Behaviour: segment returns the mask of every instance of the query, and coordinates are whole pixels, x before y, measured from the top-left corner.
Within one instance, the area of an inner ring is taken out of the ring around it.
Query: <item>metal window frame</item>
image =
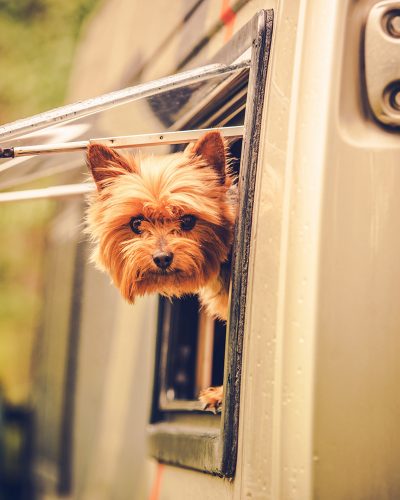
[[[163,317],[163,302],[160,302],[159,322],[158,326],[159,338],[157,344],[155,384],[154,389],[152,423],[149,429],[149,445],[151,455],[160,461],[183,466],[226,477],[234,477],[237,453],[242,351],[244,330],[248,272],[253,206],[263,105],[272,36],[273,20],[273,10],[259,12],[238,34],[232,42],[252,45],[252,51],[249,77],[239,183],[240,200],[238,221],[236,226],[233,253],[230,309],[227,332],[224,379],[224,398],[222,414],[213,416],[201,411],[197,402],[169,402],[169,410],[165,411],[165,406],[160,404],[160,380],[158,372],[164,355],[162,351],[162,337],[167,327]],[[184,420],[180,421],[178,416],[183,416]]]
[[[53,143],[46,145],[38,145],[4,148],[0,153],[4,155],[9,155],[13,158],[17,157],[48,154],[55,153],[62,153],[76,151],[84,151],[90,144],[102,144],[117,149],[124,148],[150,147],[155,146],[177,144],[183,144],[200,138],[202,134],[212,130],[214,131],[219,130],[226,138],[237,138],[243,135],[243,126],[236,126],[234,127],[214,128],[167,132],[160,132],[148,134],[140,134],[128,136],[121,136],[91,139],[87,141],[82,141],[62,143]]]
[[[228,139],[238,138],[243,136],[243,126],[235,126],[219,128],[161,132],[149,134],[140,134],[129,136],[123,136],[91,139],[87,141],[83,141],[11,147],[0,149],[0,158],[13,158],[62,153],[66,153],[85,150],[89,145],[94,143],[101,144],[114,148],[138,148],[187,143],[198,139],[206,132],[212,130],[218,130]],[[61,185],[38,189],[28,189],[20,191],[4,192],[0,192],[0,203],[33,199],[48,198],[60,198],[80,196],[91,192],[95,190],[95,184],[92,182],[87,182],[68,185]]]
[[[242,348],[243,341],[252,215],[262,111],[272,36],[273,10],[259,12],[232,40],[217,57],[221,60],[232,60],[232,54],[243,55],[243,47],[251,48],[251,55],[240,173],[239,180],[240,193],[239,216],[236,228],[232,267],[231,305],[227,331],[224,384],[225,394],[222,415],[212,416],[195,410],[190,413],[194,425],[183,425],[177,421],[164,420],[158,409],[159,387],[155,384],[154,394],[157,401],[153,408],[151,423],[149,427],[149,441],[150,453],[158,460],[199,470],[226,477],[233,477],[235,471],[237,451]],[[39,130],[94,114],[137,99],[150,96],[173,89],[226,74],[231,74],[232,81],[240,72],[249,68],[249,60],[240,60],[230,65],[218,63],[188,71],[159,80],[115,92],[60,108],[0,127],[0,138],[7,146],[11,139]],[[80,196],[93,188],[77,184],[72,186],[57,186],[44,190],[29,190],[17,193],[2,193],[9,201],[45,197]],[[183,120],[177,120],[175,127],[183,128]],[[176,415],[183,409],[176,407]],[[204,102],[213,98],[210,94]],[[158,347],[157,358],[161,354]],[[202,103],[197,108],[201,109]]]

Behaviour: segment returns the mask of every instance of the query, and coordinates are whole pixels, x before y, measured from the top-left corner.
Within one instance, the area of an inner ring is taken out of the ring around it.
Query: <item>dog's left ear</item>
[[[224,139],[219,131],[210,131],[200,138],[194,145],[190,145],[190,149],[188,148],[191,153],[202,157],[219,175],[222,184],[225,184],[226,166],[226,153]]]
[[[93,143],[88,146],[87,155],[87,164],[99,191],[113,178],[122,174],[130,173],[134,173],[137,168],[133,159],[134,158],[128,158],[114,150],[104,145]]]

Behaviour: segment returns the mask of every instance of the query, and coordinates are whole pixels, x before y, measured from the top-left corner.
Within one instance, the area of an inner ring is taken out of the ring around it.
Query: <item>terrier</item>
[[[87,213],[87,228],[95,244],[92,259],[99,268],[109,273],[113,281],[125,299],[133,303],[136,296],[152,293],[157,293],[169,297],[180,297],[187,294],[197,293],[201,303],[208,313],[215,317],[226,320],[228,305],[228,293],[230,277],[230,258],[237,207],[237,191],[234,176],[230,169],[224,139],[218,131],[210,131],[181,152],[160,156],[144,156],[139,159],[122,154],[101,144],[92,144],[88,147],[87,164],[98,189],[90,198]],[[208,407],[218,409],[222,400],[222,387],[205,389],[200,395],[200,400]]]

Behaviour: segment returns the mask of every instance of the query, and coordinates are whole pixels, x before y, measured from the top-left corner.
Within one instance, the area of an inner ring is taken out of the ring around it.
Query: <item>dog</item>
[[[209,131],[194,143],[189,144],[184,151],[161,156],[128,156],[104,145],[94,143],[88,146],[87,163],[97,188],[90,198],[86,217],[87,230],[95,244],[92,259],[98,268],[109,273],[113,282],[127,301],[133,303],[136,296],[152,293],[157,293],[169,297],[180,297],[187,294],[197,293],[201,304],[210,315],[223,320],[227,317],[230,274],[230,259],[237,208],[237,186],[234,175],[230,169],[226,143],[219,131]],[[201,392],[199,398],[207,408],[218,409],[222,403],[223,387],[213,387]]]

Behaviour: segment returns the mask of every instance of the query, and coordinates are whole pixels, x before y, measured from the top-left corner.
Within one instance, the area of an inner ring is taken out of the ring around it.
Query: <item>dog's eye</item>
[[[192,230],[196,223],[196,217],[192,215],[183,215],[181,219],[180,218],[181,229],[187,231]]]
[[[132,231],[137,234],[141,234],[141,232],[142,232],[140,228],[141,224],[144,219],[144,217],[140,215],[139,216],[133,217],[131,219],[129,223],[129,225]]]

